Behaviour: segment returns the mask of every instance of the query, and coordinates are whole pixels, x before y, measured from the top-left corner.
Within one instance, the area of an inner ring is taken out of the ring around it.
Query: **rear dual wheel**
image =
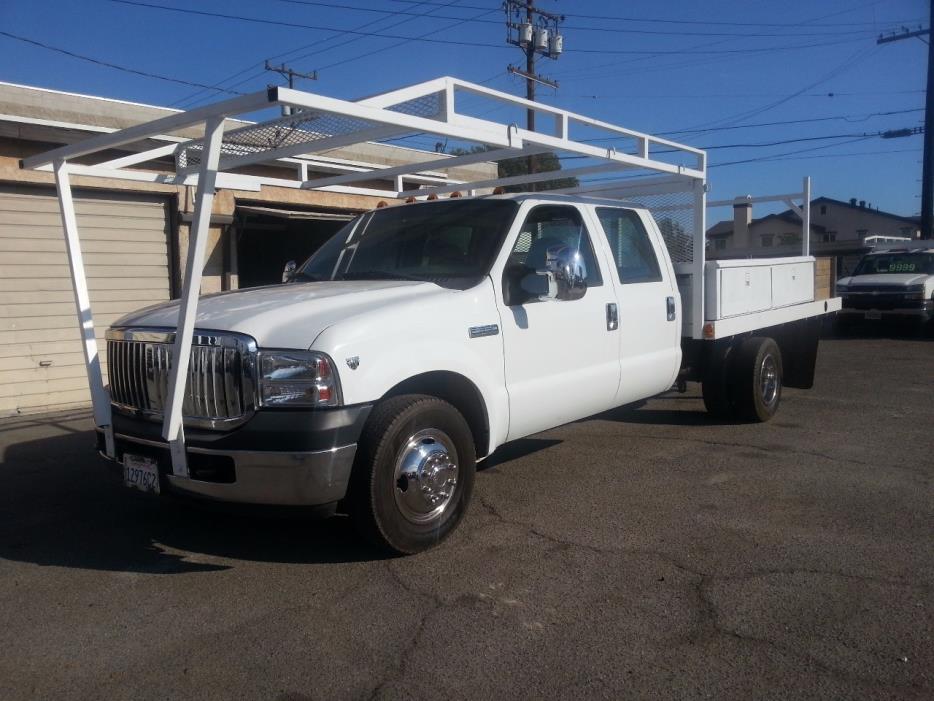
[[[725,344],[716,348],[708,360],[703,381],[703,393],[705,405],[709,413],[720,418],[759,422],[769,421],[777,412],[781,400],[783,367],[780,349],[773,339],[765,337],[749,337],[733,345]]]
[[[385,400],[375,407],[364,430],[358,449],[349,498],[350,511],[358,530],[375,545],[396,554],[411,554],[425,550],[441,542],[455,529],[465,514],[471,497],[475,472],[476,456],[472,433],[463,416],[450,404],[438,398],[425,395],[402,395]]]

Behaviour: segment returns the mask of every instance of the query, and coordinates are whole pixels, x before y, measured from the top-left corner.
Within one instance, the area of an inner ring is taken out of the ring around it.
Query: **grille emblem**
[[[346,362],[349,368],[353,370],[357,369],[360,363],[359,356],[354,356],[346,358]]]

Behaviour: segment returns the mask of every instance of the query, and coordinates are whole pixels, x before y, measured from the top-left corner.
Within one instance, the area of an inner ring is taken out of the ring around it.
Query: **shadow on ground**
[[[0,558],[51,566],[163,574],[230,569],[235,563],[210,561],[217,559],[288,563],[343,563],[384,559],[386,555],[362,541],[345,515],[323,520],[292,513],[271,513],[154,497],[124,488],[112,464],[95,454],[93,431],[74,429],[66,423],[53,424],[71,433],[11,444],[9,431],[0,469]],[[560,442],[555,440],[523,439],[504,448],[479,465],[481,471],[502,467],[510,462]],[[35,431],[42,423],[15,421],[20,428]]]

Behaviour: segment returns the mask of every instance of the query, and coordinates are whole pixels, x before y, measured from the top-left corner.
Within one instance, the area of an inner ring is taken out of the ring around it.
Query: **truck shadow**
[[[680,426],[699,426],[722,425],[726,422],[713,417],[703,410],[653,408],[644,406],[638,407],[627,406],[611,410],[590,418],[589,420],[595,419],[623,423]]]
[[[702,400],[695,395],[685,395],[671,391],[657,397],[629,404],[580,420],[582,422],[597,420],[636,424],[680,426],[701,426],[722,425],[735,422],[726,422],[711,415],[704,409],[672,408],[658,407],[659,402],[669,403],[673,401],[689,401],[696,404]]]
[[[510,462],[533,454],[561,443],[562,440],[538,438],[523,438],[511,442],[498,449],[489,457],[477,464],[477,472],[493,472],[497,468]]]
[[[313,564],[361,562],[387,559],[385,554],[362,541],[346,516],[320,520],[302,516],[269,515],[236,508],[220,508],[174,500],[160,499],[125,489],[112,465],[94,453],[94,432],[61,426],[72,432],[49,437],[52,425],[38,421],[19,424],[25,440],[15,443],[16,426],[6,432],[0,467],[0,559],[33,563],[42,566],[167,575],[231,569],[240,561]],[[488,470],[560,442],[552,440],[530,439],[519,441],[481,463],[480,470]]]

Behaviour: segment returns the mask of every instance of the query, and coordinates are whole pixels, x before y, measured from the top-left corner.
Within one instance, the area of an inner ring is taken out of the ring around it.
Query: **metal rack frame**
[[[546,182],[558,178],[601,174],[611,176],[597,184],[584,182],[560,191],[624,199],[679,192],[690,198],[693,220],[691,259],[675,265],[680,278],[689,277],[692,290],[691,335],[699,339],[704,317],[703,293],[706,193],[706,153],[702,150],[517,97],[448,76],[351,102],[284,87],[275,87],[90,138],[22,160],[21,168],[54,172],[96,425],[104,431],[107,455],[115,456],[110,399],[104,386],[70,180],[72,175],[194,186],[196,194],[168,391],[169,400],[161,435],[169,443],[174,474],[187,475],[182,409],[213,199],[217,188],[259,191],[262,185],[397,198],[461,191],[471,194],[496,186]],[[309,178],[305,156],[355,144],[398,138],[423,133],[484,146],[488,150],[392,167],[371,164],[333,165],[334,175]],[[557,172],[529,174],[471,182],[453,181],[443,173],[455,167],[547,152],[585,158],[594,162]],[[513,123],[498,122],[457,111],[465,96],[534,112],[549,131],[529,131]],[[203,125],[204,137],[179,141],[87,165],[74,162],[182,129]],[[248,166],[273,161],[298,162],[295,179],[263,177],[236,172]],[[287,105],[293,114],[225,130],[225,120],[266,110]],[[592,140],[571,138],[581,130],[626,145],[620,150],[593,145]],[[170,155],[175,159],[174,173],[133,168]],[[355,186],[355,182],[391,179],[392,190]]]

